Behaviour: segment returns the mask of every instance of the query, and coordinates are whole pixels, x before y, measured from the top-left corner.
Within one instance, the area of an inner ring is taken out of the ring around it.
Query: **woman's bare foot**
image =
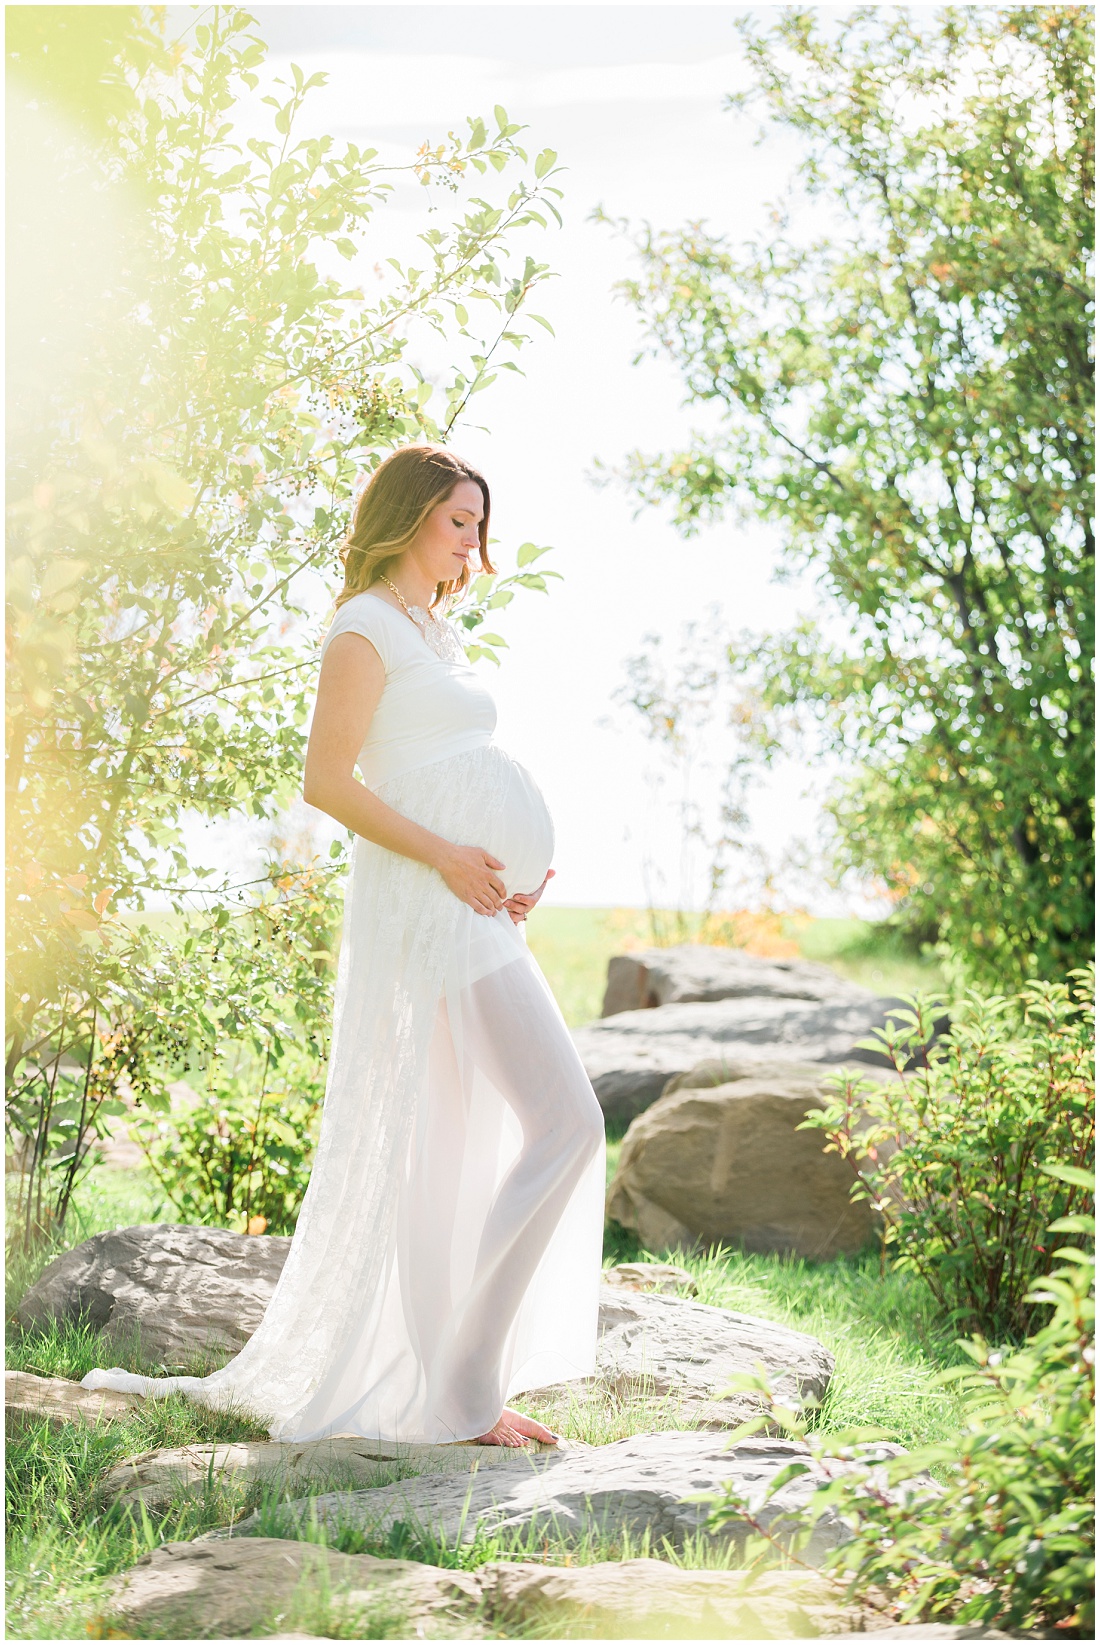
[[[475,1443],[513,1446],[522,1446],[533,1440],[550,1445],[557,1445],[560,1437],[544,1425],[533,1419],[506,1407],[497,1424],[485,1434],[477,1437]]]
[[[497,1446],[516,1447],[526,1446],[529,1442],[528,1438],[508,1421],[510,1413],[505,1412],[495,1425],[485,1433],[475,1437],[472,1443]]]
[[[503,1416],[519,1432],[541,1443],[555,1445],[559,1442],[560,1436],[535,1419],[506,1407]]]

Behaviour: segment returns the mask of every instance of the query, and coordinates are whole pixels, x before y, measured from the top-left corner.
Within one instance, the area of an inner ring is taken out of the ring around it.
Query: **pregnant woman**
[[[557,1436],[505,1403],[525,1391],[594,1370],[603,1209],[604,1148],[601,1111],[553,997],[525,943],[523,922],[548,879],[554,829],[544,800],[529,774],[493,743],[495,705],[442,612],[469,582],[472,558],[488,571],[489,488],[477,471],[444,449],[418,446],[395,452],[380,465],[361,497],[345,551],[345,583],[326,641],[305,770],[305,798],[356,833],[336,986],[334,1029],[322,1125],[312,1173],[284,1268],[259,1329],[231,1362],[210,1377],[141,1377],[118,1370],[90,1372],[83,1385],[158,1395],[178,1390],[207,1405],[261,1413],[274,1439],[301,1441],[340,1433],[412,1442],[553,1443]]]

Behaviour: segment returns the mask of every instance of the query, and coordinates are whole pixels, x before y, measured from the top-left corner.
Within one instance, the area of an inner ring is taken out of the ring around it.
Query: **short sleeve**
[[[384,603],[368,593],[352,597],[338,608],[322,643],[321,652],[322,660],[331,640],[339,634],[351,632],[360,634],[370,641],[377,651],[388,675],[393,666],[392,631]]]

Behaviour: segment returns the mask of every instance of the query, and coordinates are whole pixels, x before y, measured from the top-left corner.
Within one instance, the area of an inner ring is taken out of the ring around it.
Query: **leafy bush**
[[[871,1201],[883,1216],[886,1241],[898,1265],[920,1273],[951,1320],[996,1339],[1021,1340],[1039,1317],[1028,1288],[1049,1263],[1047,1230],[1054,1219],[1074,1213],[1082,1199],[1080,1186],[1044,1172],[1043,1161],[1062,1160],[1078,1168],[1090,1163],[1095,1132],[1091,1054],[1093,971],[1072,972],[1073,984],[1029,983],[1019,995],[982,998],[972,991],[958,1009],[949,1033],[929,1047],[937,1002],[915,999],[862,1044],[883,1052],[905,1080],[876,1083],[846,1073],[832,1078],[833,1095],[823,1110],[808,1115],[803,1127],[823,1130],[826,1148],[849,1160],[854,1170],[853,1197]]]
[[[309,1091],[326,1059],[339,902],[332,892],[337,869],[272,862],[250,899],[239,893],[236,907],[221,906],[162,932],[118,926],[99,958],[99,989],[91,1001],[73,996],[74,1023],[64,1021],[26,1056],[11,1083],[6,1111],[7,1136],[21,1168],[14,1205],[25,1250],[61,1230],[73,1191],[97,1159],[111,1120],[130,1111],[142,1135],[151,1136],[148,1121],[171,1114],[171,1085],[192,1070],[203,1071],[206,1090],[222,1106],[246,1100],[230,1086],[243,1069],[293,1069],[293,1090]],[[170,1169],[172,1199],[179,1205],[184,1159],[197,1166],[198,1155],[180,1142],[181,1165]],[[277,1123],[296,1124],[304,1118],[296,1109]],[[267,1088],[260,1072],[251,1103]],[[79,1019],[90,1003],[89,1021],[81,1029]]]
[[[171,1118],[145,1122],[134,1129],[156,1178],[185,1221],[239,1228],[244,1232],[281,1234],[292,1233],[307,1183],[324,1094],[323,1072],[299,1048],[287,1048],[274,1070],[267,1063],[257,1079],[220,1071],[192,1108],[178,1108]]]
[[[831,1555],[825,1571],[871,1604],[885,1603],[894,1619],[980,1623],[1008,1630],[1055,1629],[1067,1637],[1094,1638],[1095,1402],[1093,1256],[1073,1246],[1056,1252],[1066,1263],[1038,1283],[1028,1299],[1036,1309],[1054,1305],[1048,1321],[1021,1349],[1000,1353],[979,1338],[964,1346],[972,1363],[941,1372],[939,1381],[956,1383],[963,1397],[964,1423],[957,1437],[862,1467],[849,1444],[811,1442],[833,1479],[816,1492],[793,1547],[827,1508],[839,1511],[854,1535]],[[774,1405],[739,1433],[758,1431],[767,1421],[804,1435],[805,1419]],[[731,1491],[715,1509],[715,1524],[754,1515]],[[1052,1229],[1091,1235],[1095,1226],[1091,1215],[1057,1219]],[[1085,1172],[1051,1167],[1063,1184],[1083,1190],[1090,1180]],[[769,1494],[809,1464],[800,1460],[773,1481]],[[943,1484],[931,1487],[925,1470],[933,1470]]]

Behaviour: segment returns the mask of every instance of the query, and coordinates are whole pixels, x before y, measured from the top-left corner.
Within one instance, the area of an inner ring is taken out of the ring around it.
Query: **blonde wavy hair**
[[[464,480],[472,481],[482,491],[483,515],[479,525],[480,565],[487,574],[496,571],[488,556],[490,494],[486,480],[473,466],[445,448],[428,445],[414,445],[394,451],[378,466],[358,500],[352,525],[339,555],[344,568],[344,585],[336,600],[336,607],[372,586],[410,545],[432,510]],[[463,592],[472,575],[467,565],[457,579],[437,584],[432,606]]]

